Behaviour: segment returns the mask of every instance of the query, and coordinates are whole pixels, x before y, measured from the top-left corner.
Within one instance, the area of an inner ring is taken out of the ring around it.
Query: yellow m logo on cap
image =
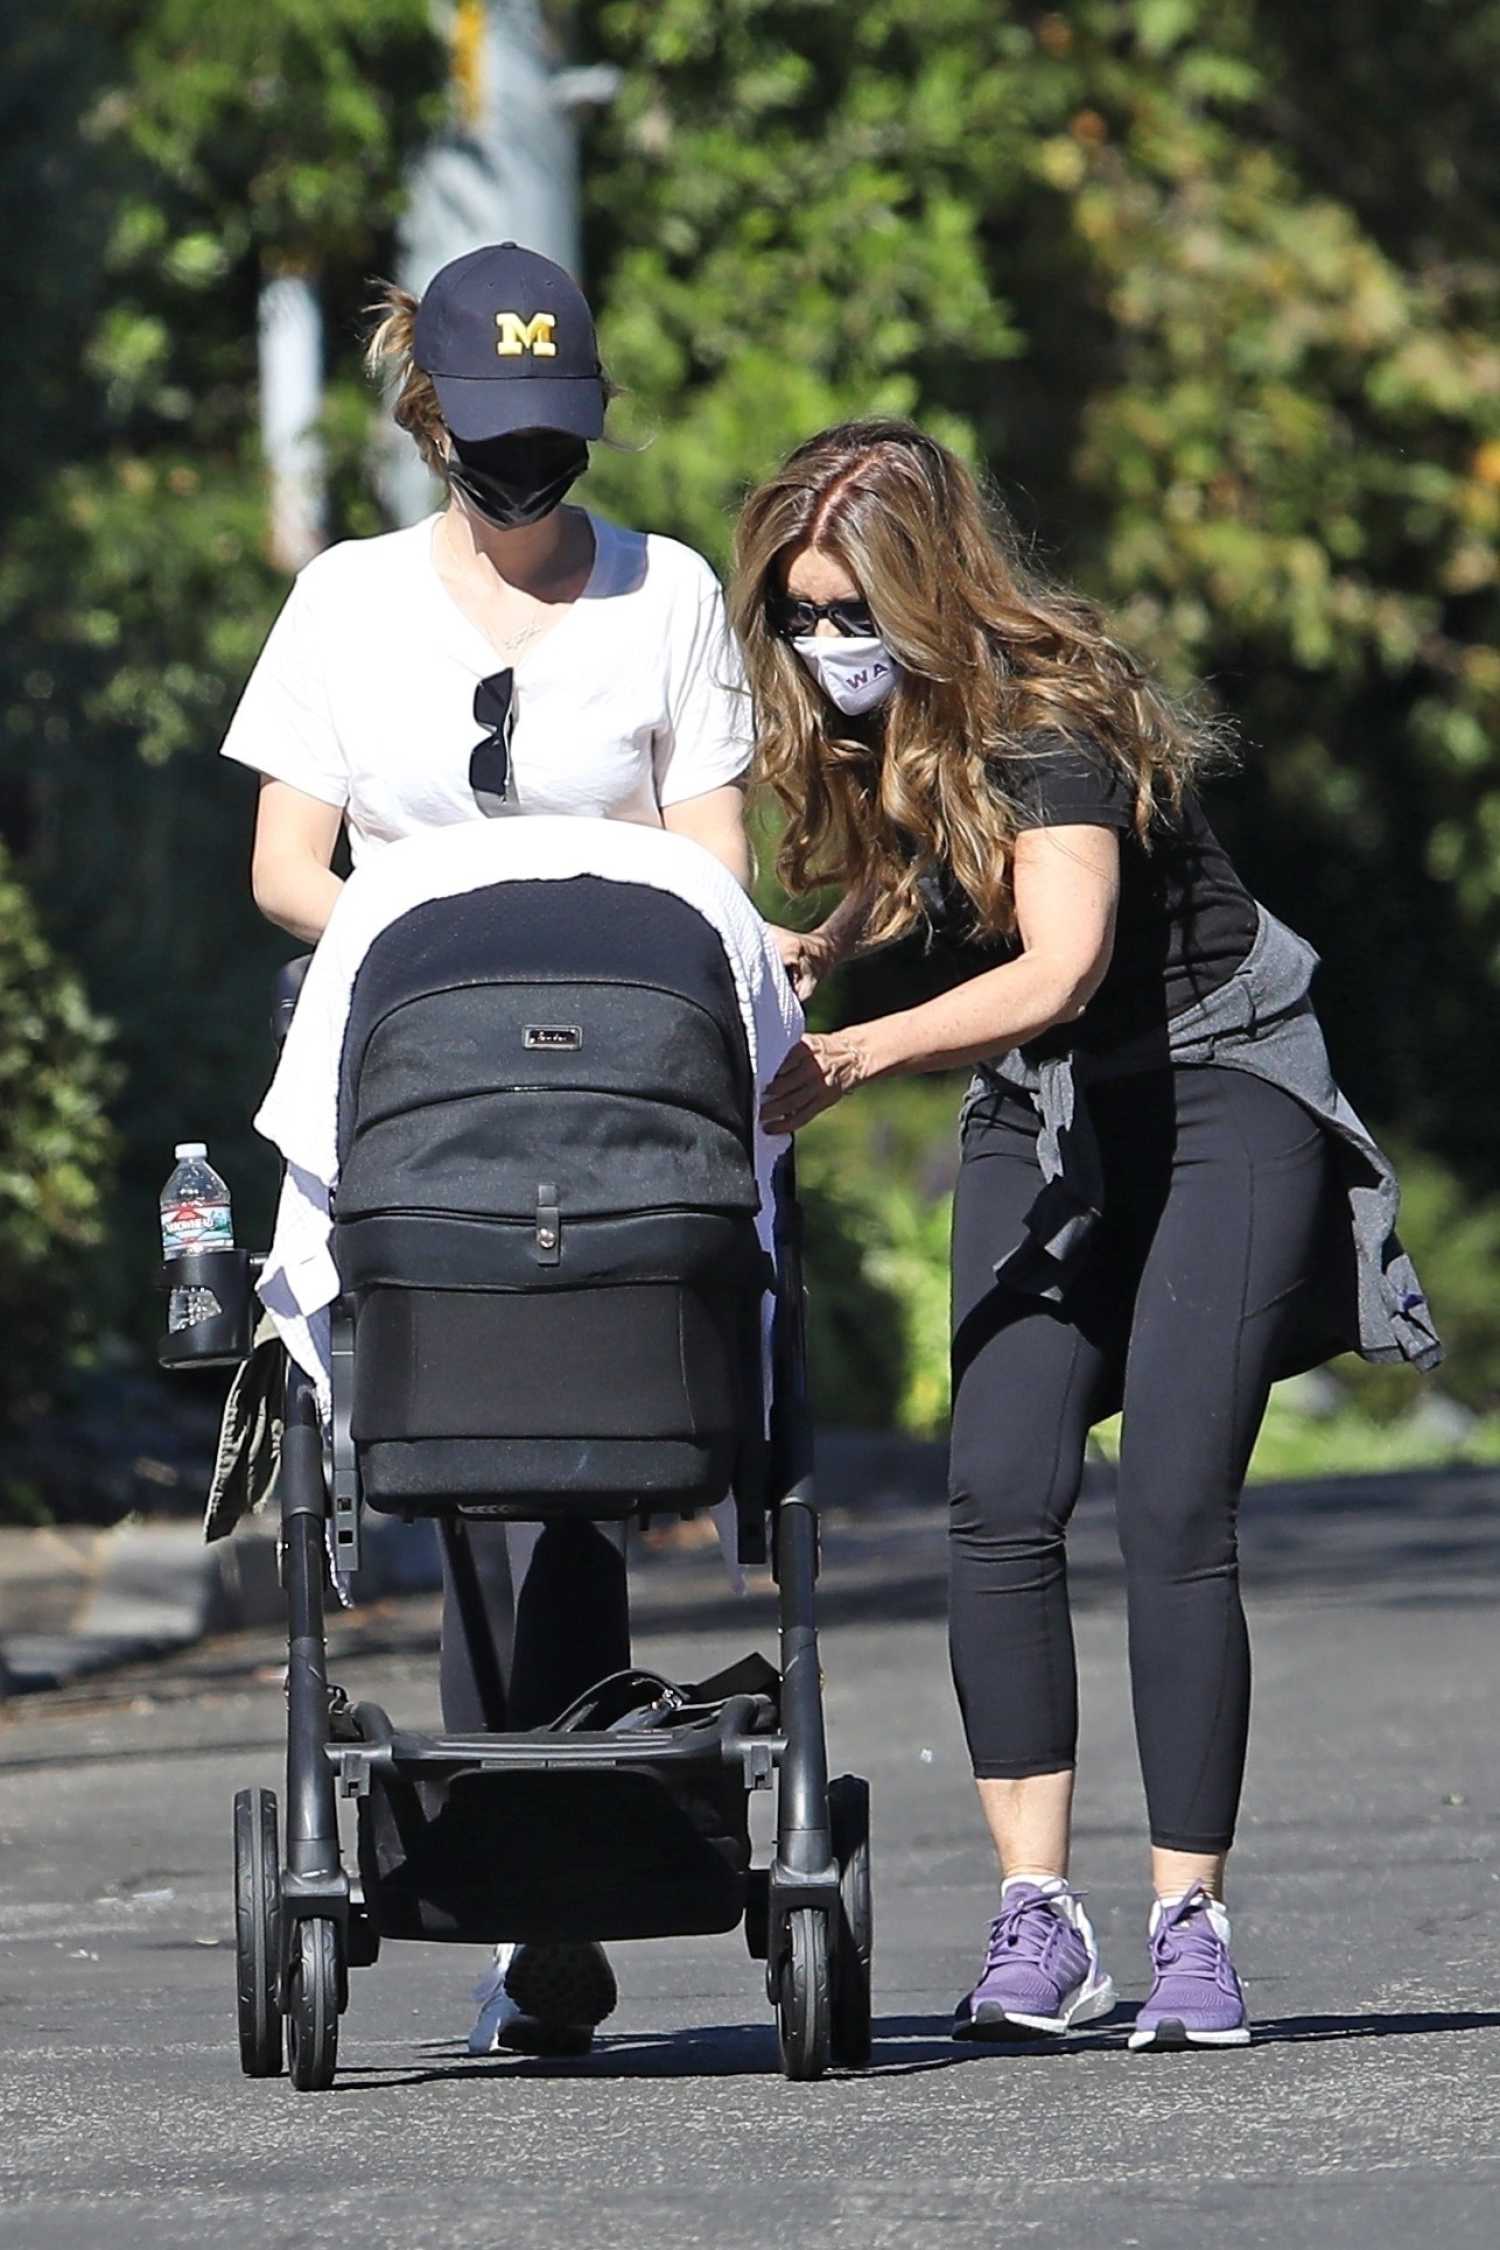
[[[496,347],[498,356],[519,356],[528,351],[539,357],[555,357],[558,349],[553,339],[556,323],[556,317],[549,313],[539,313],[526,320],[516,312],[502,311],[494,315],[499,334]]]

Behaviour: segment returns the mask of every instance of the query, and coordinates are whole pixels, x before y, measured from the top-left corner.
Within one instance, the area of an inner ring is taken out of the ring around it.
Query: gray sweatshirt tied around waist
[[[1375,1364],[1404,1361],[1426,1370],[1443,1354],[1421,1283],[1396,1234],[1400,1192],[1394,1170],[1334,1080],[1322,1032],[1308,994],[1319,957],[1310,945],[1262,907],[1255,939],[1242,965],[1224,985],[1153,1031],[1101,1057],[1081,1050],[1043,1055],[1022,1047],[979,1067],[963,1105],[963,1124],[1002,1086],[1028,1094],[1039,1118],[1038,1155],[1043,1184],[1026,1218],[1024,1237],[995,1267],[997,1283],[1054,1301],[1061,1300],[1085,1255],[1104,1202],[1103,1167],[1088,1104],[1088,1084],[1165,1067],[1207,1066],[1241,1069],[1287,1091],[1317,1119],[1332,1140],[1338,1183],[1337,1246],[1282,1374],[1290,1374],[1349,1349]]]

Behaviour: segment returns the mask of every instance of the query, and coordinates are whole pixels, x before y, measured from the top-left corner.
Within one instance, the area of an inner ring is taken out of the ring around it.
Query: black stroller
[[[273,1792],[242,1789],[234,1808],[239,2041],[247,2075],[279,2074],[285,2045],[299,2090],[331,2085],[350,1968],[372,1966],[386,1940],[555,1942],[727,1931],[742,1922],[751,1955],[764,1960],[785,2074],[803,2080],[869,2060],[871,1927],[868,1787],[851,1775],[829,1782],[815,1619],[818,1550],[797,1209],[790,1156],[779,1166],[774,1272],[757,1237],[752,1075],[734,979],[717,931],[681,899],[653,887],[589,877],[498,883],[409,911],[370,946],[354,987],[340,1069],[331,1432],[325,1437],[311,1380],[288,1359],[278,1490],[290,1657],[285,1861]],[[780,1670],[753,1658],[697,1689],[613,1713],[608,1680],[590,1706],[525,1733],[417,1734],[371,1703],[343,1707],[325,1676],[324,1561],[358,1572],[363,1511],[435,1519],[472,1644],[485,1628],[467,1520],[612,1520],[696,1513],[733,1491],[741,1561],[771,1561],[779,1591]],[[251,1257],[207,1250],[169,1260],[164,1285],[212,1289],[223,1311],[164,1340],[164,1365],[224,1364],[247,1351]],[[776,1847],[769,1868],[751,1867],[747,1792],[776,1789]],[[343,1863],[338,1796],[355,1801],[356,1869]],[[775,1290],[768,1439],[762,1313]],[[305,963],[292,963],[278,1001],[284,1031]]]

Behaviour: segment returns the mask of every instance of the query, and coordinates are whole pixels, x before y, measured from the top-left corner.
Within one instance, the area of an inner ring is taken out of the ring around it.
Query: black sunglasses
[[[513,670],[506,669],[481,679],[475,690],[472,715],[476,723],[487,730],[485,738],[470,751],[469,784],[476,794],[492,795],[504,799],[508,794],[510,775],[510,745],[517,715]]]
[[[773,596],[767,599],[766,610],[768,623],[773,633],[784,639],[812,636],[821,619],[827,618],[842,637],[875,638],[877,629],[869,606],[860,599],[844,599],[823,604],[782,596]]]

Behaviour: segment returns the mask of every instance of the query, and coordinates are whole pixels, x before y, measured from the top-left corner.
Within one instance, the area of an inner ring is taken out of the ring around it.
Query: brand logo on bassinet
[[[584,1041],[582,1027],[575,1025],[526,1025],[523,1032],[523,1045],[526,1050],[553,1049],[577,1050]]]

